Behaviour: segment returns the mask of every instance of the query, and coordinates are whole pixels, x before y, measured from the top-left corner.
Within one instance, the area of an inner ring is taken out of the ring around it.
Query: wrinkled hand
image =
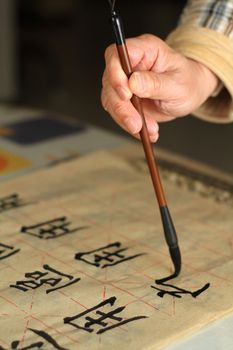
[[[170,48],[165,42],[150,34],[146,34],[135,38],[128,39],[127,44],[129,55],[134,72],[131,76],[129,80],[122,69],[117,52],[116,46],[112,45],[107,48],[105,53],[106,67],[103,75],[102,84],[103,85],[101,99],[104,109],[108,111],[115,121],[124,129],[138,138],[142,125],[141,117],[133,106],[130,100],[133,94],[143,98],[142,103],[151,142],[155,142],[158,138],[158,122],[168,121],[178,117],[184,116],[194,111],[205,102],[208,97],[213,93],[216,88],[218,83],[218,79],[207,67],[196,61],[189,59]]]

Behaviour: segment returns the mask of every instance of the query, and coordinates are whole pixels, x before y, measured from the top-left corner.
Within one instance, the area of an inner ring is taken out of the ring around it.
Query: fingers
[[[115,44],[108,47],[105,53],[106,67],[103,77],[102,84],[103,86],[101,98],[103,107],[107,110],[114,120],[125,130],[134,136],[138,138],[142,125],[141,117],[136,110],[130,101],[134,92],[136,96],[152,99],[159,99],[167,96],[167,90],[174,89],[174,83],[168,74],[164,77],[162,72],[167,69],[164,65],[165,59],[159,58],[163,63],[163,67],[159,62],[158,56],[164,51],[164,43],[159,39],[151,35],[144,35],[137,38],[127,39],[127,46],[132,68],[140,72],[133,73],[129,81],[123,70],[119,58]],[[174,118],[163,111],[160,104],[155,105],[155,101],[150,100],[146,100],[142,102],[145,106],[145,118],[151,142],[156,142],[158,138],[158,127],[157,120],[169,120]],[[166,87],[169,83],[169,88]],[[153,71],[158,73],[151,73]]]
[[[106,67],[103,78],[103,86],[105,85],[105,81],[113,87],[117,93],[119,97],[123,100],[128,100],[132,97],[132,93],[129,88],[128,81],[128,79],[121,66],[118,55],[115,45],[114,46],[110,46],[106,51],[105,53]]]
[[[145,111],[144,114],[144,115],[148,131],[150,139],[151,142],[154,143],[158,140],[159,136],[159,126],[158,124],[152,116],[148,114],[145,114]]]
[[[175,114],[174,116],[170,110],[169,109],[169,105],[167,108],[166,104],[162,103],[160,102],[162,101],[155,101],[147,99],[144,99],[143,102],[143,108],[144,114],[146,119],[150,117],[150,118],[158,123],[170,121],[175,119],[176,118]]]
[[[105,85],[102,90],[101,98],[102,104],[105,110],[111,115],[115,122],[119,125],[125,130],[137,138],[140,138],[139,133],[142,127],[142,122],[141,117],[137,111],[132,104],[130,100],[128,101],[121,100],[115,90],[109,85]],[[158,132],[159,128],[156,122],[153,117],[146,115],[146,121],[151,142],[156,142],[158,138]]]
[[[158,100],[171,100],[177,93],[177,84],[174,77],[174,73],[163,73],[159,74],[152,71],[144,71],[140,72],[134,72],[131,76],[129,80],[129,86],[131,91],[136,95],[142,98],[146,98]]]
[[[131,64],[133,69],[137,68],[137,70],[150,70],[154,63],[157,56],[158,49],[157,51],[154,41],[160,41],[160,40],[150,35],[144,35],[137,38],[127,39],[127,47]],[[128,79],[122,68],[116,47],[116,45],[111,45],[106,49],[105,54],[105,59],[106,65],[105,74],[110,84],[116,91],[121,99],[126,100],[132,98],[132,93],[129,87]]]
[[[157,122],[162,122],[172,120],[178,117],[184,116],[197,109],[208,97],[213,88],[218,83],[215,76],[211,81],[211,89],[206,88],[205,80],[209,81],[208,74],[200,68],[200,64],[193,60],[189,59],[170,48],[166,43],[152,35],[144,35],[139,37],[127,40],[127,45],[132,66],[134,72],[128,80],[122,68],[115,44],[107,49],[105,54],[106,62],[106,67],[103,79],[103,85],[102,102],[117,123],[130,133],[137,137],[142,125],[140,117],[130,101],[133,95],[139,96],[142,100],[145,117],[151,141],[155,141],[158,136],[158,127]]]
[[[101,97],[102,104],[105,110],[110,114],[117,124],[121,126],[125,130],[134,136],[140,132],[142,125],[141,119],[138,113],[129,100],[124,100],[119,97],[117,93],[112,87],[109,83],[108,83],[103,86]]]

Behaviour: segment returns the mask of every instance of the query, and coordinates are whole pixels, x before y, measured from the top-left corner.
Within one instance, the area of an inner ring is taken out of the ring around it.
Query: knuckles
[[[100,98],[101,104],[103,108],[111,114],[113,113],[114,115],[119,116],[119,117],[123,115],[125,110],[124,104],[120,101],[114,101],[108,96],[107,96],[105,88],[102,88]]]
[[[102,87],[105,87],[107,84],[107,79],[108,81],[106,70],[105,70],[102,76]]]
[[[102,107],[106,110],[108,110],[108,102],[105,91],[102,87],[100,98],[101,103]]]
[[[115,115],[118,116],[122,116],[124,111],[124,105],[121,103],[123,102],[117,101],[112,104],[112,108],[113,110]]]
[[[157,92],[161,91],[162,87],[162,84],[161,79],[158,78],[155,73],[151,75],[148,80],[149,94],[150,92],[153,96],[153,91],[156,95]]]
[[[145,42],[150,43],[152,43],[154,45],[158,45],[160,46],[165,44],[165,42],[158,37],[154,35],[149,33],[146,33],[141,35],[140,34],[139,39],[140,39]]]
[[[110,45],[106,48],[104,53],[105,61],[107,62],[112,56],[116,51],[115,44],[112,44]]]

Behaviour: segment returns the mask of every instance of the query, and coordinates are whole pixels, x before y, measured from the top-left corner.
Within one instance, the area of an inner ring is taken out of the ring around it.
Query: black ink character
[[[54,291],[67,287],[80,281],[80,278],[75,278],[71,275],[66,274],[54,269],[48,265],[46,264],[42,267],[49,272],[34,271],[34,272],[25,273],[26,280],[21,281],[17,281],[15,285],[10,285],[10,287],[18,289],[24,292],[26,292],[31,289],[36,289],[44,285],[47,285],[53,287],[46,290],[47,294]],[[61,276],[59,277],[48,276],[50,272],[56,275]],[[62,282],[63,278],[68,279],[68,283],[63,284]]]
[[[93,327],[97,325],[99,329],[96,332],[96,334],[101,334],[115,328],[128,323],[141,319],[147,318],[147,316],[138,316],[127,319],[123,319],[123,318],[116,315],[122,312],[126,307],[119,307],[111,311],[107,312],[105,310],[106,305],[110,305],[112,307],[116,301],[116,297],[112,297],[102,302],[96,306],[89,309],[75,316],[69,317],[64,318],[64,323],[69,324],[78,329],[91,333],[95,331]],[[76,323],[77,320],[81,322],[83,317],[84,319],[82,323]],[[112,325],[108,325],[109,322]]]
[[[83,261],[88,264],[98,267],[103,268],[116,265],[123,262],[136,258],[140,256],[144,255],[144,253],[134,255],[126,257],[124,253],[129,248],[121,248],[121,244],[120,242],[116,242],[106,246],[87,252],[80,252],[75,255],[75,259]],[[87,256],[87,258],[84,257]]]
[[[53,350],[54,349],[61,350],[69,350],[65,348],[60,346],[50,335],[43,331],[35,330],[37,329],[28,328],[30,331],[37,335],[45,340],[45,342],[43,341],[39,341],[27,346],[21,347],[20,346],[20,341],[13,341],[11,344],[10,350],[20,350],[39,349],[45,349],[44,345],[48,344],[52,345]],[[5,348],[1,347],[1,344],[0,346],[0,350],[6,350]]]
[[[8,210],[13,209],[18,207],[23,206],[23,203],[21,199],[20,199],[18,194],[14,194],[1,198],[0,199],[0,213],[1,213]]]
[[[24,226],[21,228],[21,232],[30,235],[34,236],[40,239],[54,239],[68,234],[82,230],[87,228],[89,228],[85,226],[76,228],[70,228],[71,222],[68,221],[66,217],[61,217],[56,219],[31,226]]]
[[[192,296],[194,298],[196,298],[202,293],[210,287],[210,283],[208,283],[201,288],[193,292],[186,290],[182,288],[177,287],[170,284],[162,283],[159,284],[162,285],[162,286],[175,289],[176,290],[164,290],[158,287],[152,286],[150,286],[158,291],[160,291],[156,294],[160,297],[163,298],[166,294],[174,297],[181,298],[182,298],[182,295],[186,295],[188,294]]]
[[[0,260],[6,259],[7,258],[19,252],[21,250],[19,249],[15,249],[14,247],[10,246],[0,243]]]

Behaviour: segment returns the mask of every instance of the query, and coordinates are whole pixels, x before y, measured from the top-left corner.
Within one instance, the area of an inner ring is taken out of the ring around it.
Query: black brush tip
[[[160,207],[160,211],[164,230],[165,238],[168,245],[171,258],[174,266],[174,270],[175,270],[173,274],[165,278],[158,280],[156,280],[156,283],[162,283],[178,276],[181,270],[181,255],[180,250],[178,245],[178,241],[176,231],[168,208],[167,205]]]
[[[161,284],[167,281],[177,277],[179,274],[181,270],[181,255],[180,251],[179,246],[175,246],[177,247],[169,247],[169,250],[170,254],[174,267],[175,270],[173,274],[167,277],[160,279],[159,279],[155,281],[157,284]]]
[[[178,245],[177,247],[169,248],[170,254],[175,270],[174,274],[177,276],[178,276],[181,270],[181,255],[180,250]]]

